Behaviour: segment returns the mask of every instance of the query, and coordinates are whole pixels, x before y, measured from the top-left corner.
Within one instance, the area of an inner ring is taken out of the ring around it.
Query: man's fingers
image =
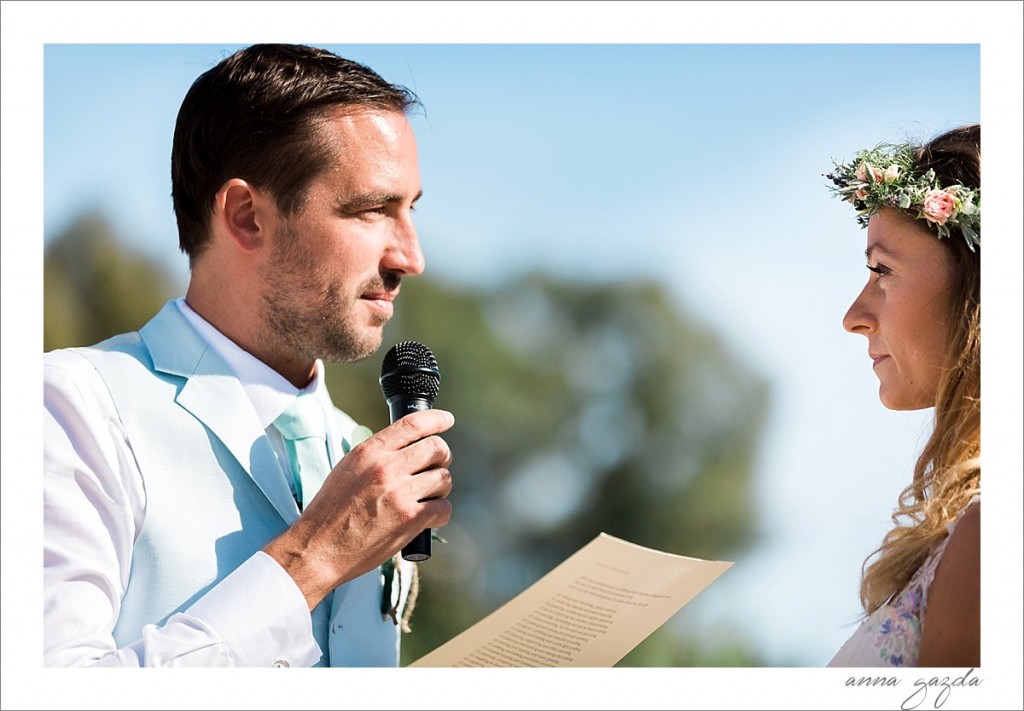
[[[398,456],[406,458],[408,469],[414,473],[433,467],[441,466],[448,467],[452,462],[452,456],[450,448],[446,441],[439,436],[430,436],[407,446]]]
[[[403,449],[413,443],[435,434],[445,432],[454,425],[454,416],[448,411],[437,409],[432,409],[410,413],[374,435],[383,448],[393,450]]]
[[[422,502],[437,498],[445,498],[450,494],[453,484],[451,473],[447,467],[440,467],[420,472],[412,477],[410,484],[410,490],[415,500]]]
[[[448,524],[451,518],[452,512],[452,504],[448,499],[439,497],[428,499],[422,502],[426,522],[423,528],[439,528]]]

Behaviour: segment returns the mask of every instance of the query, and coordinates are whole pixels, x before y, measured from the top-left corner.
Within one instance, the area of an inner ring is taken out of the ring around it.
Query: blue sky
[[[894,413],[881,407],[864,340],[844,332],[839,321],[864,281],[864,237],[849,208],[828,195],[821,173],[856,150],[883,141],[919,139],[985,117],[986,222],[1004,225],[1014,244],[985,243],[986,335],[985,450],[1003,471],[987,468],[985,588],[989,624],[1003,617],[1008,602],[1020,631],[1020,568],[1005,570],[996,560],[1021,560],[1020,508],[1000,516],[1000,501],[1020,499],[1020,128],[1020,29],[1008,33],[1016,3],[946,3],[936,32],[920,35],[919,3],[886,3],[886,26],[866,30],[866,3],[665,3],[615,3],[211,3],[200,19],[193,4],[164,3],[165,21],[97,2],[90,13],[71,3],[31,31],[11,34],[10,3],[4,5],[4,341],[10,324],[6,289],[26,277],[12,271],[11,234],[43,244],[83,209],[98,208],[115,220],[120,236],[161,261],[185,284],[187,264],[178,251],[169,195],[169,152],[175,112],[192,79],[233,50],[256,40],[312,43],[365,63],[420,95],[427,112],[415,118],[425,195],[418,208],[418,226],[431,275],[458,283],[488,284],[534,268],[588,280],[637,275],[658,280],[772,382],[775,400],[755,478],[763,512],[763,541],[686,609],[711,635],[722,621],[741,624],[776,665],[822,667],[852,630],[860,563],[879,541],[929,425],[930,412]],[[24,90],[9,89],[14,42],[25,47]],[[839,695],[840,677],[813,675],[799,684]],[[39,202],[37,212],[12,210],[18,197]],[[987,694],[1012,680],[992,670]],[[16,174],[8,153],[12,146],[26,151]],[[190,16],[205,25],[178,30]],[[794,694],[785,703],[803,703],[807,694]]]

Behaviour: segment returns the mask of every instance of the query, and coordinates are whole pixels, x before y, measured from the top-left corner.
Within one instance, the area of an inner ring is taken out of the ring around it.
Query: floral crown
[[[916,172],[914,149],[908,145],[883,144],[873,149],[861,150],[850,163],[843,164],[833,161],[835,170],[825,175],[833,184],[828,187],[834,194],[851,203],[858,212],[857,220],[861,227],[866,227],[871,216],[884,207],[900,209],[919,219],[924,219],[936,228],[940,238],[950,236],[950,227],[959,228],[972,252],[980,242],[980,189],[968,188],[962,185],[940,186],[932,169],[920,174]]]

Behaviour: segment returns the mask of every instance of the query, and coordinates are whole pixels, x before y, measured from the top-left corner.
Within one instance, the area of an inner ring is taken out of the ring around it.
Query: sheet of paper
[[[413,667],[610,667],[615,664],[731,566],[732,562],[708,561],[671,554],[640,546],[602,533],[535,584],[472,627],[409,665]]]

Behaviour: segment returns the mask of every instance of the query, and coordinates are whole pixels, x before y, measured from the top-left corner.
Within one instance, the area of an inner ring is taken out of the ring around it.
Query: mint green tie
[[[319,490],[331,469],[327,447],[325,414],[322,406],[312,394],[300,393],[284,412],[273,423],[283,436],[293,478],[293,488],[300,510],[305,508]]]

